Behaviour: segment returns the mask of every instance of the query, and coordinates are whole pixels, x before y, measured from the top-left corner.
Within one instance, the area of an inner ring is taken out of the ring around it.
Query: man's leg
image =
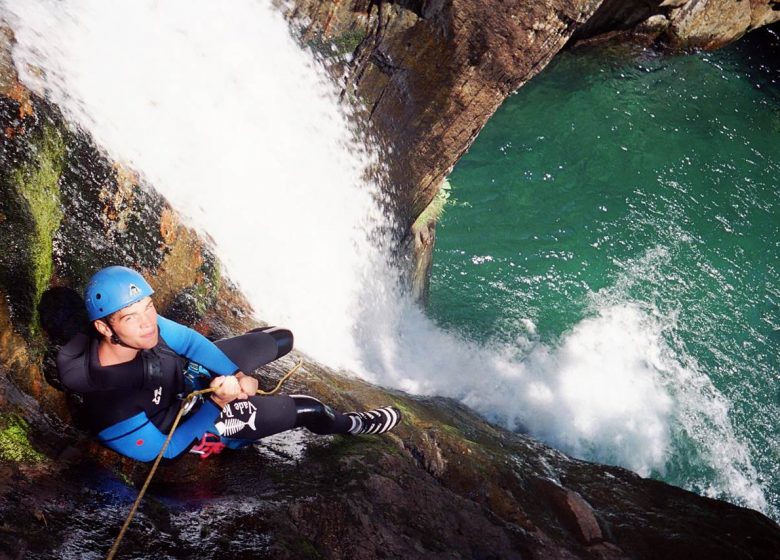
[[[215,424],[216,429],[221,436],[232,439],[252,441],[295,428],[304,427],[317,434],[356,434],[367,433],[374,434],[383,433],[395,427],[400,420],[400,414],[395,408],[387,407],[361,413],[339,413],[317,399],[306,395],[275,395],[273,396],[255,396],[245,400],[236,400],[224,407]]]
[[[226,354],[243,372],[248,374],[260,367],[277,359],[290,352],[293,346],[293,336],[290,330],[274,327],[258,328],[239,336],[215,341],[216,346]]]
[[[221,436],[233,439],[255,440],[299,427],[305,427],[317,434],[347,434],[351,423],[348,416],[334,411],[313,397],[303,396],[275,395],[273,396],[255,396],[245,400],[236,400],[224,407],[215,424],[216,429]]]

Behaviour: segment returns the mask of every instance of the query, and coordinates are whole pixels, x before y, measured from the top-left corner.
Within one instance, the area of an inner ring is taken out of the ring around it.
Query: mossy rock
[[[62,173],[66,149],[63,134],[50,118],[26,117],[21,124],[17,105],[12,100],[4,99],[0,106],[0,126],[15,124],[24,131],[20,134],[6,132],[0,155],[0,211],[3,220],[0,238],[3,250],[0,254],[0,281],[8,294],[15,325],[34,333],[38,330],[35,309],[41,295],[48,285],[54,268],[52,257],[54,240],[62,218],[60,203],[59,181]]]
[[[335,52],[340,56],[353,53],[366,37],[367,33],[365,29],[352,29],[332,39],[331,43],[335,48]]]
[[[46,456],[35,450],[30,443],[28,435],[29,430],[29,426],[25,420],[19,416],[14,414],[0,415],[0,460],[18,463],[41,463],[47,460]]]

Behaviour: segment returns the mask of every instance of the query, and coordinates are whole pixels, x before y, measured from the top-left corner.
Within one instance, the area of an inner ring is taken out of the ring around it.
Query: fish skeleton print
[[[228,418],[215,424],[215,427],[221,436],[226,436],[228,437],[239,432],[244,428],[248,426],[253,430],[255,430],[255,420],[257,412],[253,411],[251,415],[247,421],[243,421],[236,418]]]

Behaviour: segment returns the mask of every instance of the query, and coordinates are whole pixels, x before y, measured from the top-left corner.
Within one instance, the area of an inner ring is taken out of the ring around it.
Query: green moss
[[[358,482],[365,479],[375,472],[375,461],[383,455],[398,455],[402,453],[400,449],[389,438],[363,435],[365,436],[338,436],[326,445],[312,445],[307,448],[307,461],[320,466],[323,472],[331,473],[334,485],[345,484],[349,481]],[[349,464],[349,468],[344,470],[343,466]]]
[[[286,543],[289,551],[293,553],[295,558],[312,560],[316,560],[324,558],[310,541],[306,540],[302,540],[298,541],[295,541],[291,543]]]
[[[333,38],[328,38],[320,34],[305,43],[308,47],[326,58],[342,58],[353,53],[359,46],[366,36],[366,31],[361,29],[351,29]]]
[[[38,463],[46,461],[46,457],[31,447],[28,436],[29,427],[26,421],[17,415],[9,414],[0,416],[0,458],[6,461],[30,463]]]
[[[451,185],[448,180],[444,180],[434,198],[416,220],[413,227],[416,229],[423,226],[432,220],[434,221],[438,221],[443,213],[450,196]]]
[[[133,488],[134,484],[132,478],[127,474],[117,467],[113,472],[119,480],[123,482],[127,487]]]
[[[205,315],[208,310],[213,306],[218,297],[222,281],[220,266],[213,254],[205,250],[203,255],[204,259],[201,269],[205,277],[205,281],[195,286],[194,295],[196,303],[196,310],[199,315]]]
[[[332,44],[336,47],[336,54],[341,55],[350,54],[354,52],[366,36],[366,31],[357,29],[359,30],[350,30],[332,40]]]
[[[29,248],[33,290],[33,304],[37,305],[44,290],[48,287],[53,270],[53,262],[52,257],[54,236],[58,229],[62,218],[60,199],[59,182],[64,162],[65,144],[61,134],[54,127],[45,127],[39,144],[33,157],[14,172],[13,179],[27,203],[34,222],[34,229]],[[38,329],[37,314],[34,314],[30,330],[35,333]]]
[[[401,411],[402,419],[402,423],[410,425],[415,425],[419,424],[417,415],[412,408],[403,401],[399,399],[393,399],[393,405]]]
[[[445,423],[441,423],[440,428],[446,433],[460,440],[469,441],[464,435],[462,431],[450,425]]]
[[[308,449],[308,456],[314,460],[323,461],[339,462],[344,458],[357,456],[361,457],[376,451],[377,446],[382,443],[375,438],[350,436],[337,437],[325,445],[311,445]]]

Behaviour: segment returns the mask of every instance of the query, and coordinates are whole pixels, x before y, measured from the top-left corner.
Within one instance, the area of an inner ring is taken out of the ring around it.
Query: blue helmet
[[[102,269],[93,275],[87,285],[85,292],[85,302],[89,319],[91,321],[103,318],[154,293],[154,291],[141,274],[129,268],[122,266],[111,266]]]

